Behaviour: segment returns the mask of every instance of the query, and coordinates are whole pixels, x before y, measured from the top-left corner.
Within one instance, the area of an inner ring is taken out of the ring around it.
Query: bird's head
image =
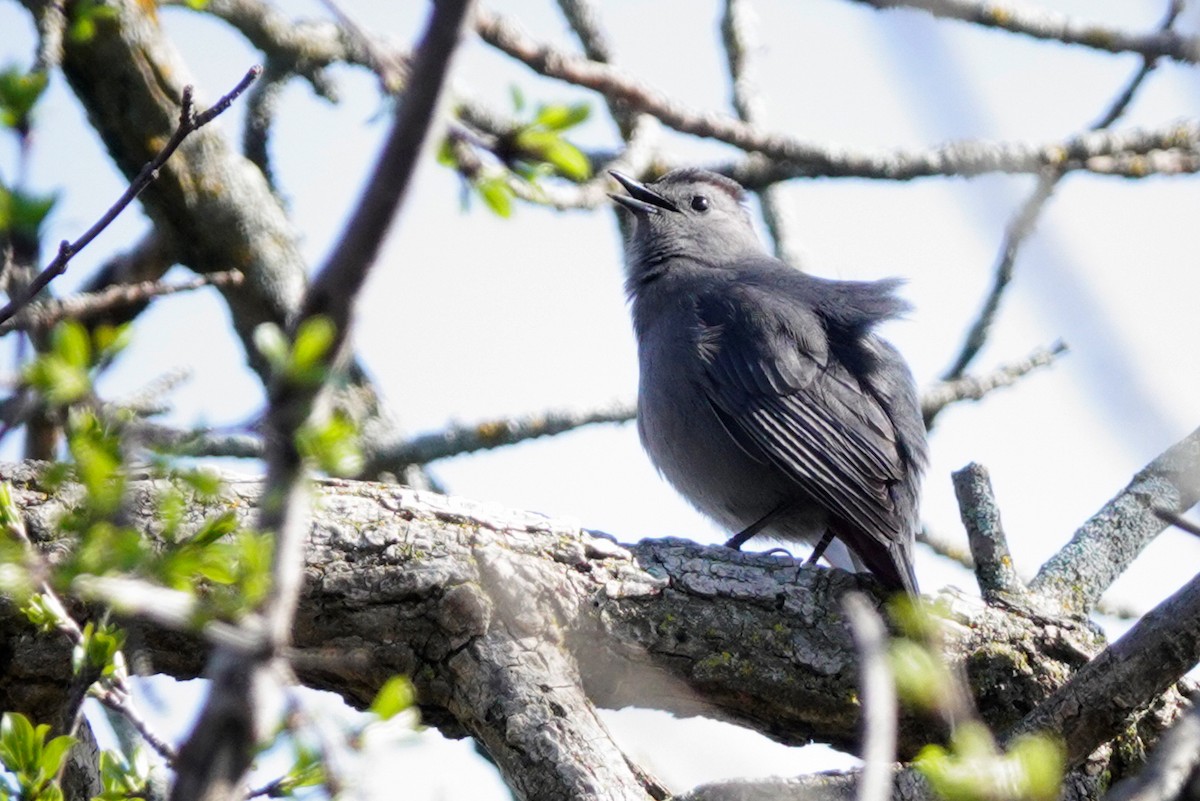
[[[698,169],[687,168],[671,171],[651,184],[643,184],[614,170],[611,174],[625,189],[628,194],[611,194],[613,200],[633,214],[634,221],[628,244],[628,267],[631,287],[671,270],[671,259],[682,259],[678,263],[703,268],[725,269],[747,256],[762,254],[764,249],[754,230],[743,202],[744,192],[736,182],[724,176]]]

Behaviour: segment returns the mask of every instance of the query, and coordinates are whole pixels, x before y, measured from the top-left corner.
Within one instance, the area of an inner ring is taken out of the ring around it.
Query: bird
[[[910,305],[896,294],[901,280],[855,281],[827,279],[802,272],[767,252],[752,225],[742,186],[728,177],[697,168],[680,168],[646,184],[613,170],[610,174],[626,191],[609,196],[632,216],[625,237],[626,286],[638,351],[639,373],[637,424],[642,445],[661,475],[698,510],[735,535],[725,544],[738,549],[754,535],[815,545],[810,563],[824,555],[833,566],[872,574],[887,591],[920,594],[911,556],[919,519],[920,486],[928,460],[925,429],[913,377],[900,352],[873,331],[877,324],[908,312]]]

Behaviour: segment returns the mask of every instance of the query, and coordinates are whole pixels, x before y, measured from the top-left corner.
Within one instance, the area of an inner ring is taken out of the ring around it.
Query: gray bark
[[[331,480],[319,485],[294,636],[293,665],[304,684],[337,692],[359,707],[395,672],[413,676],[426,721],[454,737],[469,733],[485,744],[508,781],[526,799],[650,797],[655,784],[622,758],[592,708],[634,705],[734,721],[786,743],[826,742],[852,750],[858,743],[857,663],[839,600],[850,591],[875,592],[873,581],[836,570],[802,566],[791,558],[741,553],[680,540],[646,540],[628,547],[561,521],[392,486]],[[947,657],[964,669],[985,720],[999,732],[1011,729],[1104,646],[1088,622],[995,606],[948,589],[939,596],[948,608]],[[34,634],[8,614],[0,625],[19,672],[0,674],[0,701],[7,709],[53,701],[53,692],[67,681],[63,644]],[[196,675],[207,649],[195,634],[166,630],[132,615],[129,622],[138,663],[178,677]],[[47,493],[33,464],[0,467],[27,519],[31,536],[53,548],[54,521],[71,503],[73,488]],[[1122,756],[1088,768],[1117,777],[1139,766],[1126,755],[1141,752],[1178,715],[1180,696],[1173,690],[1137,705],[1142,726],[1129,728]],[[153,537],[154,482],[133,483],[132,523]],[[251,521],[260,484],[233,481],[220,508],[234,508]],[[920,721],[902,718],[897,745],[903,759],[934,736]],[[198,505],[190,512],[197,523],[207,511]]]

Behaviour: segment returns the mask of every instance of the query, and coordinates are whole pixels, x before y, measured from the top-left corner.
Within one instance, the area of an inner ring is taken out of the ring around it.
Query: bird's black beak
[[[638,215],[651,214],[659,214],[663,210],[679,212],[679,208],[673,202],[648,188],[643,184],[617,171],[610,171],[610,175],[616,180],[628,191],[629,195],[609,194],[613,200]]]

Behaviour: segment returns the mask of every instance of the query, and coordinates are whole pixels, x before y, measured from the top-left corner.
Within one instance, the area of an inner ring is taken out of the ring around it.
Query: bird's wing
[[[842,521],[890,551],[907,539],[906,522],[898,515],[889,488],[904,479],[906,467],[894,424],[870,389],[852,371],[854,364],[811,308],[773,296],[753,287],[741,287],[735,291],[761,293],[746,303],[725,294],[696,298],[701,333],[697,345],[706,367],[709,401],[733,438],[751,456],[775,464],[798,483],[801,489]],[[871,568],[870,542],[847,542]]]

